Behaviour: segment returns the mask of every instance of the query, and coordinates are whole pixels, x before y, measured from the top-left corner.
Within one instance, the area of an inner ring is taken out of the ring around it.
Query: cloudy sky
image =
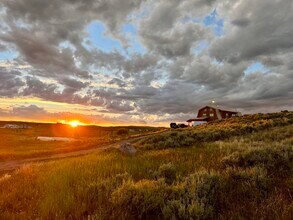
[[[105,125],[130,124],[165,125],[171,121],[182,121],[195,116],[199,107],[209,104],[215,99],[219,105],[235,108],[244,113],[280,111],[284,109],[293,110],[293,0],[129,0],[52,0],[48,1],[32,0],[0,0],[0,119],[7,120],[51,121],[77,119],[87,123]]]

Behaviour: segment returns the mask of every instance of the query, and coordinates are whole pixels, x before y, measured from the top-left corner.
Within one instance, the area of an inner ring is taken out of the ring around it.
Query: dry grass
[[[107,128],[90,126],[88,127],[80,127],[74,128],[64,125],[42,124],[29,124],[33,127],[30,129],[6,129],[0,128],[0,138],[1,142],[0,147],[0,160],[4,160],[19,159],[51,155],[59,153],[63,153],[86,149],[101,147],[101,146],[121,140],[142,135],[147,133],[159,131],[162,128],[138,127],[111,127]],[[35,139],[39,136],[68,137],[74,138],[78,141],[70,142],[55,141],[49,142],[44,142]]]
[[[133,157],[123,155],[119,151],[112,149],[86,156],[32,165],[25,167],[6,176],[2,175],[0,179],[0,219],[28,219],[32,218],[51,219],[293,219],[293,205],[292,201],[293,191],[292,155],[293,151],[293,126],[289,123],[285,125],[284,114],[271,120],[280,121],[276,125],[241,134],[235,130],[228,136],[213,141],[192,142],[192,146],[180,147],[166,147],[157,149],[153,146],[148,150],[142,145],[137,155]],[[214,123],[211,127],[197,128],[193,131],[209,129],[215,129],[218,133],[221,123],[226,131],[227,121]],[[278,176],[280,170],[287,171]],[[179,132],[192,132],[188,129]]]

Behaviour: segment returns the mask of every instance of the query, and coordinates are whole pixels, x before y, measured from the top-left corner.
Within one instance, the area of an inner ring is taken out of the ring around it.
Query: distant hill
[[[32,128],[34,134],[42,136],[61,136],[70,137],[74,136],[85,137],[92,137],[99,136],[112,135],[120,132],[124,129],[124,134],[126,133],[132,135],[148,132],[154,132],[163,129],[162,127],[138,126],[115,126],[107,127],[92,125],[83,125],[73,128],[69,124],[53,123],[44,123],[32,122],[10,121],[0,121],[0,128],[8,124],[16,125],[21,126],[26,126]]]

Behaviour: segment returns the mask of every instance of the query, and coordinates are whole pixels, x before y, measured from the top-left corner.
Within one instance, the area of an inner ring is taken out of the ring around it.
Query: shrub
[[[130,180],[125,182],[112,193],[111,200],[115,212],[115,216],[124,219],[130,218],[139,219],[143,218],[186,219],[208,219],[214,216],[214,207],[216,199],[216,191],[219,185],[219,176],[214,173],[208,173],[204,171],[187,176],[182,182],[174,182],[170,185],[166,184],[164,179],[160,179],[156,181],[152,180],[143,180],[136,182]],[[160,167],[159,172],[166,174],[166,169],[169,176],[169,170],[173,170],[170,164],[166,164]]]
[[[165,179],[166,183],[170,184],[174,182],[176,179],[176,168],[173,164],[169,163],[168,164],[164,164],[159,167],[157,174],[157,176]]]
[[[253,209],[247,207],[254,207],[260,203],[265,199],[268,198],[271,188],[271,182],[269,178],[265,169],[258,167],[254,167],[252,168],[241,169],[237,168],[230,168],[226,169],[222,175],[222,179],[220,188],[217,195],[217,200],[215,208],[218,212],[223,213],[223,212],[228,213],[229,218],[244,219],[252,217],[249,212],[253,210]],[[247,216],[242,216],[243,213]],[[237,208],[235,210],[235,203]]]
[[[178,200],[172,200],[167,202],[162,211],[164,219],[190,219],[201,219],[206,215],[205,212],[206,212],[204,207],[203,204],[197,203],[199,202],[194,202],[194,203],[187,206],[182,201]]]
[[[214,173],[201,172],[194,174],[193,174],[186,178],[185,181],[185,186],[188,191],[188,193],[190,197],[190,199],[194,199],[206,205],[207,206],[213,206],[213,205],[215,201],[215,192],[219,185],[220,178],[218,174]]]
[[[177,191],[177,195],[173,199],[169,199],[164,207],[163,211],[163,215],[165,219],[209,219],[213,217],[215,213],[214,207],[216,200],[216,192],[219,186],[220,180],[218,174],[214,173],[210,173],[203,171],[191,175],[185,178],[183,182],[178,183],[181,189]]]
[[[291,163],[293,160],[293,147],[271,148],[265,147],[267,148],[254,148],[246,150],[242,152],[235,152],[228,156],[222,159],[221,164],[226,167],[247,167],[260,166],[266,169],[269,173],[278,174],[282,174],[286,173],[291,170]]]
[[[121,187],[118,188],[112,193],[111,200],[115,210],[115,215],[121,219],[138,218],[140,219],[147,216],[149,217],[153,215],[156,216],[161,213],[161,208],[164,205],[165,183],[161,181],[142,180],[137,183],[130,181],[123,183]]]
[[[120,185],[121,184],[125,182],[130,180],[131,179],[131,175],[130,175],[126,172],[122,174],[118,174],[114,177],[115,179],[114,183],[115,181],[115,183]]]
[[[241,184],[246,187],[245,194],[246,198],[250,194],[254,195],[256,198],[256,191],[264,195],[268,192],[269,184],[269,180],[267,175],[267,171],[263,168],[259,167],[252,167],[254,168],[242,169],[235,169],[231,168],[226,171],[227,173],[228,179],[226,183],[227,184],[229,185],[229,188],[234,188],[236,184]]]

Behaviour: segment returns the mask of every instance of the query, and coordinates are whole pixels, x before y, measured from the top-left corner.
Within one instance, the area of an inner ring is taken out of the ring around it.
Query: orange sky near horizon
[[[45,101],[38,98],[0,98],[0,120],[5,121],[25,121],[30,122],[53,123],[59,122],[66,123],[77,120],[81,123],[85,125],[113,126],[125,126],[129,125],[144,126],[167,126],[167,124],[163,122],[159,123],[149,123],[149,124],[132,121],[123,120],[123,118],[121,118],[121,114],[109,113],[104,112],[100,113],[98,107],[80,105],[78,104],[72,104],[49,101]],[[31,109],[28,107],[33,106]]]

